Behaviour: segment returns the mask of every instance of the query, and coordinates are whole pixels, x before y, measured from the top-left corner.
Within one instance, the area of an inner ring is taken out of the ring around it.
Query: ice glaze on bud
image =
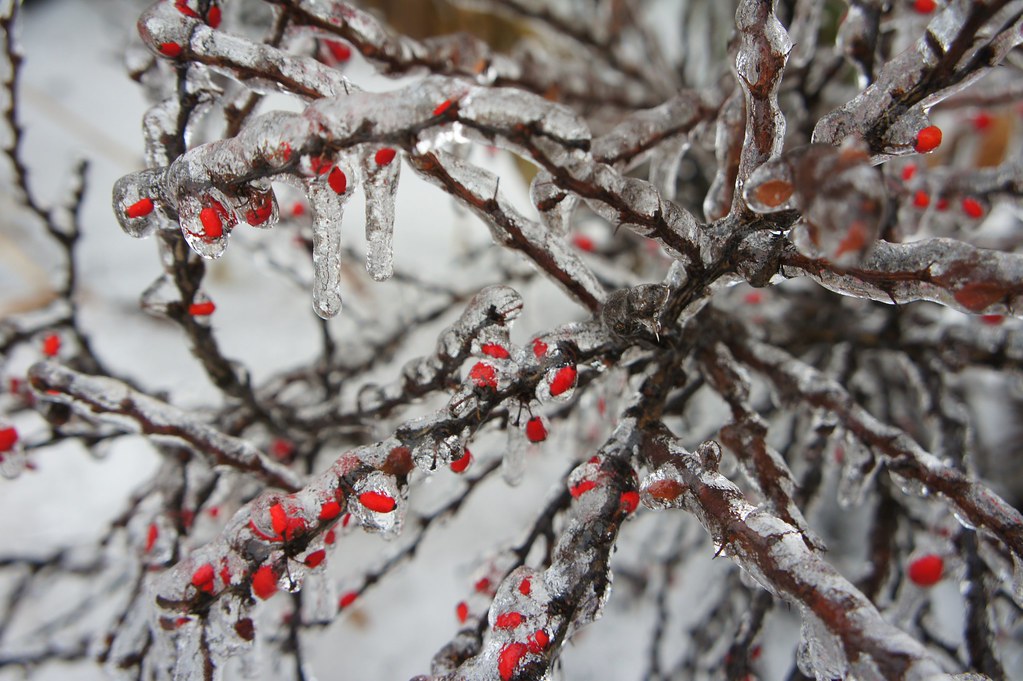
[[[372,491],[367,491],[358,496],[359,501],[363,506],[372,511],[379,513],[391,513],[396,507],[396,501],[391,497],[383,493]]]
[[[154,210],[154,201],[146,196],[125,208],[125,213],[127,217],[134,219],[148,215]]]

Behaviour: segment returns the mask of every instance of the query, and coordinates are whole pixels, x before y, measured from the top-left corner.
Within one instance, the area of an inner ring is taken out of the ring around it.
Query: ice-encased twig
[[[779,255],[780,271],[784,276],[808,276],[832,291],[882,302],[900,304],[918,300],[929,300],[970,313],[991,312],[1006,312],[1012,315],[1023,314],[1020,296],[1023,292],[1023,255],[983,249],[953,239],[927,239],[911,243],[895,244],[884,241],[877,242],[868,256],[857,267],[839,268],[827,260],[804,256],[790,246],[786,246]]]
[[[453,671],[429,677],[432,681],[453,681],[463,679],[485,679],[504,678],[540,678],[550,670],[563,648],[577,630],[599,618],[609,594],[611,580],[609,562],[622,523],[634,507],[622,499],[623,494],[635,491],[634,472],[631,463],[638,441],[635,420],[629,419],[620,424],[591,462],[580,465],[569,479],[585,473],[588,484],[585,492],[575,493],[564,519],[564,527],[551,553],[550,565],[541,571],[522,566],[508,574],[497,589],[489,614],[490,628],[484,633],[481,649],[463,662]],[[517,614],[515,627],[504,626],[498,618],[507,614]],[[521,588],[522,580],[528,580],[528,588]]]
[[[1023,560],[1023,515],[990,489],[962,471],[947,465],[927,451],[902,430],[882,422],[857,403],[841,385],[807,364],[796,359],[779,348],[753,339],[730,336],[726,341],[737,359],[767,377],[787,399],[833,413],[840,424],[883,459],[888,470],[919,482],[942,497],[954,512],[962,516],[975,527],[982,528],[997,537],[1019,560]]]
[[[700,123],[711,117],[712,109],[700,92],[686,89],[659,106],[638,111],[627,116],[611,130],[593,141],[592,152],[596,160],[616,167],[621,170],[627,171],[643,160],[651,150],[662,144],[671,143],[689,133]]]
[[[930,21],[923,36],[909,49],[887,62],[874,82],[849,102],[821,119],[814,128],[813,141],[835,144],[854,133],[865,138],[872,155],[912,153],[916,134],[922,126],[922,115],[929,107],[962,90],[985,74],[990,68],[1000,63],[1011,50],[1023,40],[1020,31],[1023,20],[1019,2],[1011,0],[953,0]],[[1003,11],[1010,12],[1007,23],[1000,23],[998,17],[1005,17]]]
[[[140,36],[149,48],[160,55],[162,45],[172,44],[180,47],[180,53],[171,58],[177,61],[199,63],[224,73],[258,91],[278,90],[308,98],[339,96],[351,91],[353,87],[340,72],[310,57],[290,54],[275,47],[216,29],[181,12],[170,1],[162,0],[153,4],[140,18],[138,24]]]
[[[539,269],[590,310],[596,310],[606,297],[606,292],[593,273],[569,246],[562,235],[555,234],[521,215],[507,200],[499,190],[498,177],[486,170],[473,166],[451,154],[436,152],[431,154],[415,155],[410,158],[413,168],[431,182],[443,188],[456,199],[475,213],[488,225],[495,241],[500,245],[520,251],[537,265]]]
[[[641,82],[628,79],[594,66],[601,63],[590,60],[549,59],[538,53],[528,52],[511,57],[494,52],[486,43],[466,33],[434,37],[421,41],[396,33],[371,14],[340,0],[267,0],[289,9],[294,25],[312,27],[325,34],[332,34],[349,42],[384,75],[412,74],[426,69],[431,73],[460,77],[504,87],[515,87],[538,94],[557,92],[560,100],[590,107],[619,107],[630,108],[656,105],[658,101]]]
[[[209,458],[212,465],[221,465],[250,474],[279,489],[294,491],[301,486],[300,478],[289,469],[273,461],[245,440],[225,435],[214,427],[205,424],[185,412],[162,401],[139,392],[111,377],[89,376],[51,362],[33,364],[29,371],[29,377],[36,389],[43,391],[56,391],[71,398],[71,406],[81,411],[86,418],[99,418],[124,428],[124,418],[134,423],[142,433],[150,436],[173,437],[184,441]]]
[[[826,548],[822,540],[810,527],[794,499],[797,483],[786,461],[767,441],[768,425],[752,407],[749,402],[750,385],[744,370],[736,364],[727,349],[720,343],[711,347],[701,348],[697,355],[709,384],[728,403],[734,420],[720,429],[720,437],[723,444],[733,451],[740,462],[747,477],[770,504],[774,511],[782,520],[798,529],[808,547],[816,551],[822,551]]]
[[[742,0],[736,12],[736,25],[741,37],[735,65],[738,81],[745,95],[746,113],[745,136],[739,162],[732,211],[737,209],[744,183],[758,166],[780,155],[785,137],[785,119],[778,102],[778,94],[792,42],[774,12],[774,0]]]
[[[834,568],[806,545],[797,529],[766,510],[749,504],[740,489],[718,472],[707,456],[688,452],[662,427],[647,434],[641,450],[653,466],[671,471],[671,478],[684,490],[670,506],[681,507],[695,515],[721,548],[721,553],[730,557],[769,591],[799,607],[805,620],[809,617],[819,620],[841,643],[841,652],[850,671],[862,679],[924,681],[942,673],[941,666],[924,646],[888,622],[871,602]]]

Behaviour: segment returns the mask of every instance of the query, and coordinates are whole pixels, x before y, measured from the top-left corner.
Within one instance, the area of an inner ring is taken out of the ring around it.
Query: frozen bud
[[[700,445],[696,452],[705,468],[710,471],[717,471],[719,465],[721,460],[722,453],[720,445],[714,441],[707,441]]]
[[[394,478],[376,470],[359,481],[355,486],[355,498],[359,503],[349,505],[350,510],[360,521],[367,530],[390,535],[400,530],[405,506],[401,501],[397,484]]]
[[[681,507],[683,496],[687,488],[675,466],[671,464],[666,464],[654,471],[642,482],[640,490],[640,497],[643,504],[649,508],[656,510]]]
[[[608,298],[601,312],[601,317],[604,324],[611,333],[625,339],[644,339],[650,341],[657,341],[660,331],[659,316],[667,300],[669,291],[667,287],[659,284],[645,284],[630,288],[614,291]]]
[[[877,238],[886,205],[886,194],[880,172],[872,167],[865,145],[858,138],[850,137],[839,147],[823,144],[813,144],[791,150],[778,159],[764,164],[752,174],[743,191],[743,198],[752,211],[765,214],[792,209],[803,211],[803,222],[794,230],[793,239],[802,252],[814,257],[822,256],[841,264],[851,264],[858,261],[870,250]]]

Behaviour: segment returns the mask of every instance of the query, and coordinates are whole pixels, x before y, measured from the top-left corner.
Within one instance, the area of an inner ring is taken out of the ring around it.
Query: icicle
[[[365,178],[364,189],[366,197],[366,231],[367,247],[366,268],[372,278],[378,282],[390,278],[393,272],[393,249],[392,245],[395,211],[395,200],[401,165],[394,148],[382,147],[375,150],[363,148],[361,167]]]
[[[352,193],[349,189],[340,194],[326,182],[322,180],[311,180],[308,189],[308,196],[313,218],[313,252],[312,256],[314,272],[313,305],[315,311],[322,319],[328,319],[338,314],[342,306],[340,288],[342,247],[341,242],[341,223],[345,204]]]
[[[501,466],[501,476],[506,483],[512,486],[520,485],[525,473],[525,454],[527,443],[520,433],[510,427],[507,431],[507,443]]]

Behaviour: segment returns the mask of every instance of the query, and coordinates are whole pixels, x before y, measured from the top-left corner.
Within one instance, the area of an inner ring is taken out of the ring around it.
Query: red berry
[[[246,211],[245,216],[246,221],[249,225],[256,226],[263,224],[272,216],[274,204],[270,194],[263,194],[254,197],[252,206]]]
[[[191,580],[191,584],[198,589],[209,593],[213,592],[215,573],[213,566],[207,563],[199,567],[193,574]]]
[[[531,582],[530,578],[523,578],[518,585],[518,589],[521,594],[525,596],[529,596],[531,589]]]
[[[968,283],[958,290],[954,295],[955,300],[972,312],[979,312],[1003,299],[1007,294],[1006,289],[1001,285],[994,283],[979,281]]]
[[[948,206],[948,198],[939,198],[936,204],[936,208],[939,212],[947,210]]]
[[[182,51],[181,46],[173,42],[166,42],[160,44],[158,47],[159,52],[167,57],[174,58],[179,57]]]
[[[992,125],[993,119],[990,114],[984,111],[980,111],[974,116],[971,121],[974,127],[978,132],[982,132],[988,129]]]
[[[924,209],[928,207],[930,203],[930,196],[924,191],[920,190],[914,193],[913,202],[914,207],[921,209]]]
[[[929,554],[912,561],[909,566],[907,573],[910,580],[915,584],[919,586],[928,587],[935,585],[942,579],[944,568],[944,564],[943,560],[939,555]]]
[[[358,592],[349,592],[341,596],[339,600],[339,608],[343,609],[351,605],[355,602],[358,597]]]
[[[491,586],[489,578],[484,577],[475,582],[474,587],[475,591],[481,593],[487,593]]]
[[[439,104],[434,110],[432,114],[434,116],[441,116],[450,109],[453,103],[450,99],[448,99]]]
[[[158,527],[155,523],[151,523],[148,528],[147,533],[145,548],[146,553],[150,552],[154,546],[158,537],[159,531]]]
[[[639,494],[635,491],[629,491],[623,493],[620,497],[620,508],[627,514],[632,513],[638,507],[639,501]]]
[[[305,213],[305,206],[300,202],[295,202],[292,208],[291,212],[293,217],[299,217]]]
[[[500,653],[498,663],[498,669],[500,677],[504,681],[509,681],[514,673],[521,659],[528,651],[526,644],[519,642],[514,642],[506,645]]]
[[[216,30],[219,26],[222,18],[221,9],[217,6],[212,6],[207,13],[207,24]]]
[[[451,470],[456,473],[461,473],[465,471],[472,461],[472,454],[466,447],[461,458],[454,460],[449,465]]]
[[[980,318],[983,323],[987,325],[995,326],[1000,325],[1004,322],[1004,316],[995,314],[989,315],[982,315]]]
[[[280,460],[288,460],[294,452],[295,446],[289,441],[282,438],[276,438],[271,442],[270,451],[273,456]]]
[[[571,366],[567,366],[559,369],[556,373],[550,384],[550,394],[553,396],[558,396],[568,391],[575,385],[577,374],[575,367]]]
[[[13,427],[8,427],[0,429],[0,452],[8,452],[12,450],[18,441],[18,435],[17,430]]]
[[[332,520],[340,515],[342,510],[340,504],[336,501],[326,501],[321,507],[318,518],[322,521],[328,521]]]
[[[396,508],[396,503],[395,499],[388,495],[379,492],[371,491],[360,494],[358,498],[360,503],[368,509],[378,513],[388,513],[392,511]]]
[[[763,302],[763,294],[759,291],[751,291],[746,293],[743,299],[746,304],[751,305],[758,305]]]
[[[180,12],[186,16],[193,18],[198,18],[198,14],[193,10],[187,6],[187,0],[176,0],[175,6]]]
[[[917,166],[912,163],[908,163],[902,170],[901,176],[903,181],[910,181],[915,175],[917,170]]]
[[[595,481],[589,480],[583,480],[570,488],[570,493],[573,498],[578,498],[583,494],[593,489],[597,486]]]
[[[510,355],[507,349],[498,344],[490,343],[486,343],[481,346],[482,354],[498,359],[508,359]]]
[[[275,594],[278,588],[277,583],[277,576],[272,567],[268,565],[264,565],[257,569],[252,578],[252,590],[255,595],[262,600],[267,600]]]
[[[211,301],[205,301],[203,302],[193,303],[189,305],[188,312],[190,316],[210,316],[215,310],[215,304]]]
[[[311,568],[315,568],[321,564],[325,558],[325,550],[319,549],[309,554],[304,561],[305,565]]]
[[[548,345],[539,339],[535,339],[533,342],[533,350],[534,356],[538,358],[542,357],[547,354],[548,349]]]
[[[526,435],[529,442],[538,443],[546,440],[548,433],[541,417],[531,417],[526,424]]]
[[[61,346],[61,340],[59,336],[55,334],[49,334],[43,339],[42,346],[42,353],[48,357],[54,357],[59,353]]]
[[[580,234],[575,234],[572,238],[573,245],[578,249],[585,252],[593,252],[596,248],[594,241],[588,236]]]
[[[456,609],[456,615],[460,623],[464,623],[467,621],[469,613],[469,609],[466,602],[462,601],[457,604]]]
[[[125,210],[126,217],[133,219],[145,216],[151,213],[155,207],[152,198],[145,197],[128,206]]]
[[[935,0],[914,0],[914,10],[921,14],[928,14],[933,12],[936,8],[936,4]]]
[[[200,212],[200,221],[203,226],[206,237],[211,239],[215,239],[221,237],[223,233],[223,224],[220,216],[214,207],[210,206],[203,208]]]
[[[528,647],[529,651],[535,654],[539,654],[546,648],[549,643],[549,637],[545,631],[539,628],[528,641]]]
[[[653,482],[646,489],[647,493],[653,498],[659,501],[666,502],[670,502],[675,500],[685,491],[685,487],[681,482],[670,479],[666,479]]]
[[[378,150],[375,155],[374,159],[377,165],[383,166],[387,165],[393,161],[396,155],[396,151],[393,148],[385,147]]]
[[[346,44],[336,41],[326,40],[324,43],[331,55],[336,61],[341,62],[349,60],[351,56],[351,49]]]
[[[327,545],[333,545],[336,540],[336,534],[334,529],[330,529],[332,530],[328,530],[324,537],[324,543]]]
[[[279,537],[284,533],[288,526],[289,520],[287,513],[281,504],[278,503],[271,506],[269,510],[271,518],[271,524],[276,536]]]
[[[334,192],[340,195],[345,193],[347,188],[347,178],[345,173],[335,166],[331,169],[327,179],[330,187]]]
[[[961,204],[963,212],[969,217],[973,219],[980,219],[984,214],[984,209],[980,202],[976,199],[971,197],[967,197],[963,199]]]
[[[928,126],[919,131],[913,148],[919,153],[927,153],[934,150],[941,144],[942,138],[942,131],[936,126]]]
[[[512,629],[520,625],[523,621],[523,616],[517,612],[507,612],[497,616],[494,626],[495,629]]]
[[[474,365],[469,372],[469,377],[477,387],[484,388],[497,389],[497,376],[495,368],[491,365],[480,362]]]

